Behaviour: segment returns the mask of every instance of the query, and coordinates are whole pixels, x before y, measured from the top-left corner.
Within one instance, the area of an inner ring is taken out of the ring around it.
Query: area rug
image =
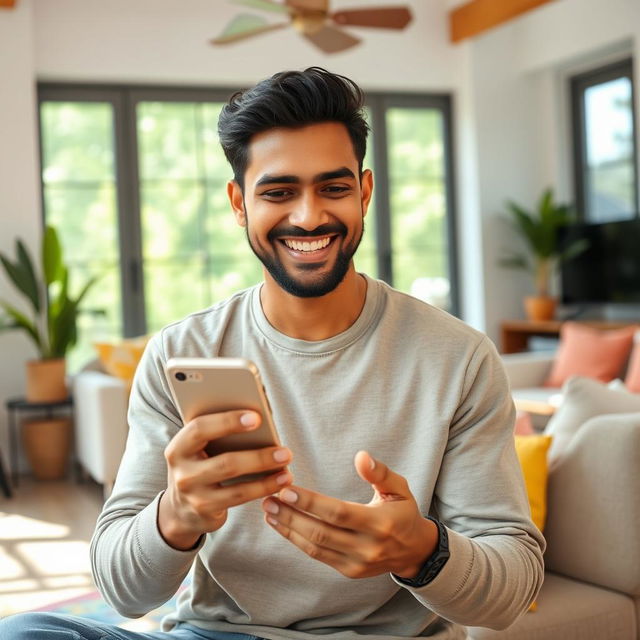
[[[175,610],[178,596],[186,587],[189,582],[185,582],[181,586],[175,596],[162,606],[135,620],[123,617],[107,604],[98,591],[92,591],[77,597],[38,608],[38,611],[44,611],[77,616],[109,624],[136,631],[153,631],[160,630],[160,623],[163,617]]]

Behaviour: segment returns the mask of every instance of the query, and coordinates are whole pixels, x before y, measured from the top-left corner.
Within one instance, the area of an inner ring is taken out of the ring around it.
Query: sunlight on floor
[[[101,505],[99,494],[91,487],[60,483],[37,483],[27,480],[11,501],[2,504],[3,509],[0,513],[0,616],[45,607],[54,603],[84,595],[95,590],[90,570],[89,541],[94,522]]]
[[[9,540],[45,538],[61,538],[69,535],[70,530],[68,526],[47,522],[40,520],[15,514],[0,512],[0,541],[5,540]]]
[[[38,574],[44,576],[63,575],[90,571],[89,546],[87,542],[72,540],[58,540],[49,542],[22,542],[14,545],[17,556],[36,570]]]

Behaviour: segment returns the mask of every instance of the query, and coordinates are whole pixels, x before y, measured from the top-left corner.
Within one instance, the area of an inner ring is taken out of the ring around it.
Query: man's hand
[[[410,579],[416,576],[420,568],[437,547],[438,533],[436,525],[422,516],[405,478],[395,473],[362,450],[355,456],[355,467],[361,478],[373,486],[374,496],[367,505],[339,500],[297,487],[289,487],[281,491],[278,498],[268,497],[262,502],[266,521],[279,533],[311,557],[333,567],[345,576],[352,578],[363,578],[391,572],[401,577]]]
[[[294,480],[288,471],[276,471],[291,461],[291,453],[287,448],[271,447],[253,450],[228,452],[211,457],[206,453],[205,448],[209,442],[227,435],[255,429],[259,427],[261,419],[259,414],[251,411],[232,411],[223,413],[201,416],[188,423],[178,432],[165,449],[165,456],[168,467],[168,481],[167,488],[160,501],[158,516],[158,526],[162,536],[168,544],[178,549],[191,549],[202,534],[219,529],[226,522],[228,508],[276,493]],[[262,478],[221,487],[222,482],[248,474],[261,473],[272,469],[273,473]]]

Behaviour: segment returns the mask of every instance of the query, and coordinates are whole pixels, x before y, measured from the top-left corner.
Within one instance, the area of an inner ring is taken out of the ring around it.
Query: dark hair
[[[244,190],[244,176],[248,163],[248,146],[252,135],[277,127],[296,128],[317,123],[332,121],[343,123],[347,128],[361,172],[366,149],[366,143],[369,127],[363,115],[364,96],[362,91],[352,80],[319,67],[310,67],[302,71],[286,71],[278,73],[260,82],[251,89],[234,93],[221,111],[218,122],[218,132],[221,145],[234,173],[234,178]]]

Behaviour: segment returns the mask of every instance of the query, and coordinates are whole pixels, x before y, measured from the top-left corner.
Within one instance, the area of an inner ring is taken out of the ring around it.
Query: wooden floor
[[[0,493],[0,617],[13,613],[30,610],[69,598],[73,598],[95,589],[90,573],[89,542],[103,502],[102,487],[90,482],[79,484],[74,481],[38,481],[24,477],[9,500]]]

